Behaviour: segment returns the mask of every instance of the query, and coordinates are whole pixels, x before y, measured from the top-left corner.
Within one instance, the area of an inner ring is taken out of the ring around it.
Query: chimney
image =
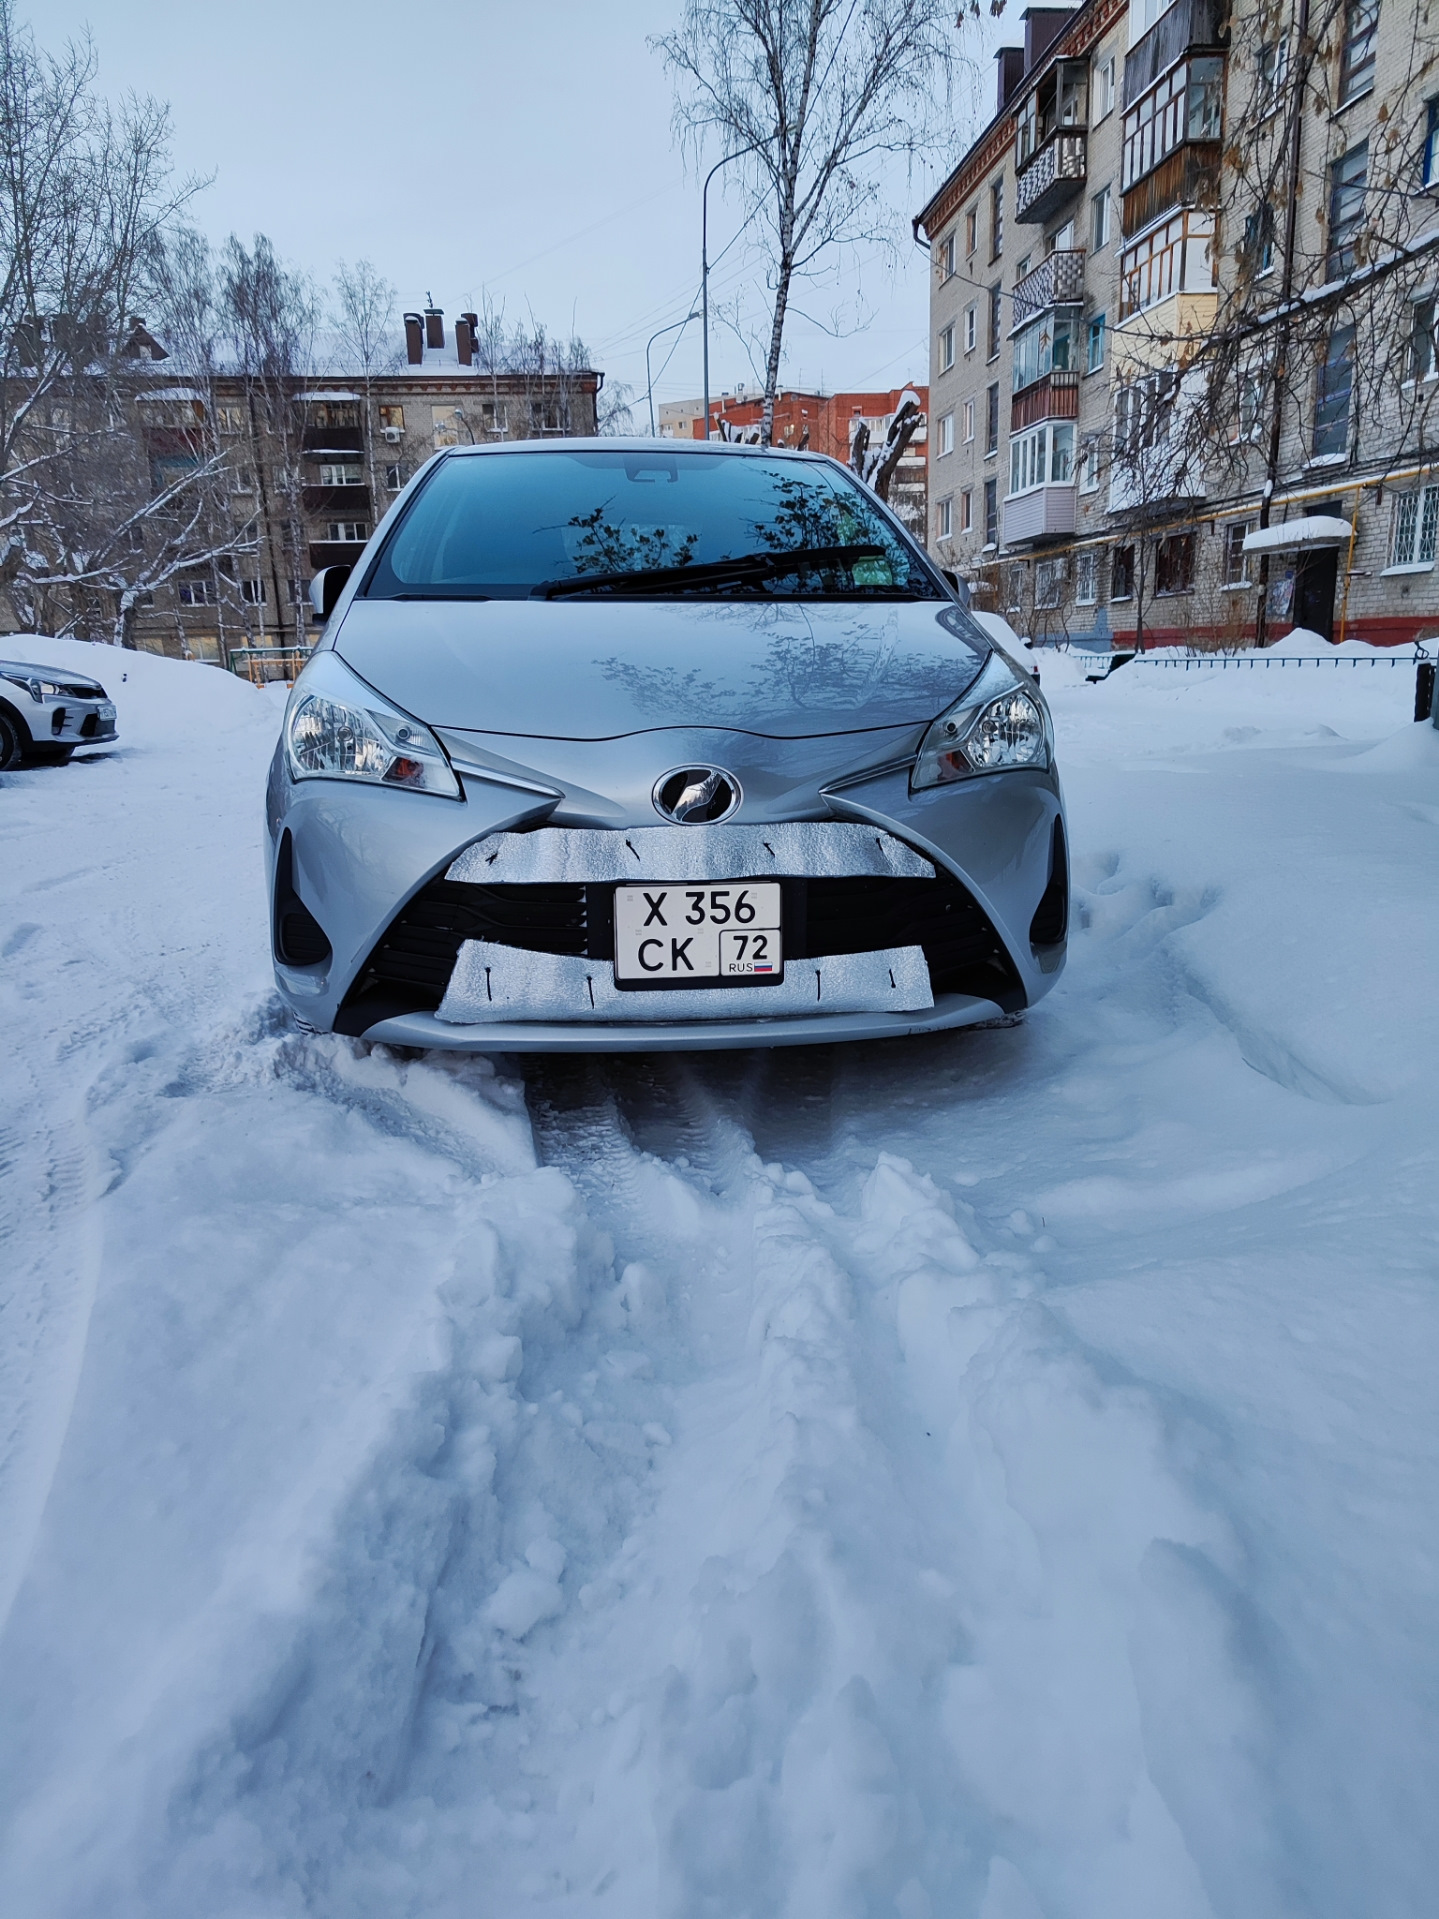
[[[1022,16],[1025,29],[1025,72],[1030,71],[1042,59],[1073,15],[1073,10],[1068,8],[1029,7]]]
[[[445,344],[443,317],[443,310],[429,304],[425,311],[425,345],[433,349],[442,349]]]
[[[469,311],[460,315],[456,323],[455,332],[457,353],[459,364],[467,366],[473,364],[478,321],[478,315]]]
[[[998,49],[996,55],[998,66],[998,110],[1003,111],[1023,77],[1025,69],[1025,51],[1024,47],[1006,46]]]
[[[423,359],[423,329],[421,315],[414,312],[407,312],[404,316],[406,343],[406,357],[408,365],[420,365]]]

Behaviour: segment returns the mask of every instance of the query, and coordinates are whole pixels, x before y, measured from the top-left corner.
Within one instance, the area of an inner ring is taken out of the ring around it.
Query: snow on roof
[[[346,389],[332,389],[302,392],[295,397],[298,402],[359,402],[363,397],[359,392]]]
[[[188,386],[173,386],[144,391],[139,397],[142,402],[173,402],[180,401],[203,402],[205,396],[198,389]]]
[[[1349,522],[1333,516],[1313,515],[1294,519],[1249,533],[1243,541],[1244,552],[1276,552],[1347,544],[1353,536],[1354,529]]]

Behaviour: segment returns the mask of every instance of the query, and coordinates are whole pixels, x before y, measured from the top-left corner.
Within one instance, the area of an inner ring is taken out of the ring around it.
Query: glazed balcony
[[[1018,178],[1016,186],[1016,220],[1022,223],[1045,223],[1084,189],[1087,175],[1087,133],[1083,130],[1064,128],[1055,133],[1043,144]]]
[[[363,484],[330,485],[305,485],[301,491],[302,509],[307,516],[333,515],[339,518],[369,520],[371,504],[370,488]]]
[[[1012,300],[1012,331],[1016,332],[1042,312],[1055,305],[1081,305],[1084,297],[1085,248],[1056,250],[1047,257],[1042,264],[1016,283]]]
[[[1192,51],[1225,49],[1229,43],[1226,0],[1177,0],[1130,50],[1124,62],[1123,107],[1129,110],[1174,63]]]
[[[302,443],[304,455],[308,458],[319,458],[337,454],[354,456],[364,452],[363,430],[358,426],[309,425],[304,428]]]

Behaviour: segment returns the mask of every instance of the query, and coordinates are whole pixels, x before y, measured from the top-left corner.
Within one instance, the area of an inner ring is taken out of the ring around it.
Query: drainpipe
[[[1259,530],[1270,526],[1272,502],[1278,479],[1282,444],[1282,391],[1287,372],[1290,326],[1287,310],[1293,294],[1303,130],[1303,106],[1311,55],[1308,45],[1310,0],[1299,0],[1294,78],[1291,99],[1289,174],[1280,301],[1287,314],[1280,322],[1273,383],[1273,403],[1265,482],[1259,510]],[[1261,554],[1255,643],[1258,648],[1267,644],[1270,557],[1267,551]]]

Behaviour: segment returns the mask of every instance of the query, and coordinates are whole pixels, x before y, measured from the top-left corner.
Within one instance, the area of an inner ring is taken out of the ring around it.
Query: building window
[[[1100,483],[1100,448],[1096,439],[1088,439],[1081,448],[1077,464],[1078,485],[1081,492],[1090,493],[1098,491]]]
[[[1130,454],[1159,445],[1167,440],[1179,381],[1178,373],[1172,369],[1165,369],[1116,390],[1114,442],[1116,452]]]
[[[972,529],[973,519],[973,498],[972,489],[966,488],[960,494],[960,530],[967,533]]]
[[[1004,213],[1003,204],[1004,184],[1001,178],[994,182],[990,189],[991,211],[990,260],[1000,259],[1003,252],[1003,223]]]
[[[1262,111],[1270,111],[1279,104],[1287,76],[1289,46],[1287,38],[1261,44],[1257,57],[1258,101]]]
[[[1354,370],[1355,326],[1351,323],[1331,329],[1324,363],[1318,368],[1313,452],[1316,457],[1343,455],[1348,449],[1350,412]]]
[[[987,361],[992,361],[999,356],[1002,333],[1002,287],[997,283],[989,289],[987,339]]]
[[[1117,61],[1115,56],[1110,56],[1100,62],[1096,70],[1095,85],[1095,125],[1099,124],[1115,108]]]
[[[504,434],[508,430],[507,410],[503,403],[495,401],[481,402],[480,411],[483,426],[486,431],[493,434]]]
[[[1076,555],[1075,574],[1075,602],[1077,606],[1087,607],[1096,605],[1098,600],[1098,550],[1091,547],[1083,549]]]
[[[1371,89],[1374,83],[1375,61],[1375,43],[1380,6],[1378,0],[1348,0],[1345,10],[1340,82],[1340,104],[1345,104]]]
[[[433,445],[437,448],[459,446],[460,439],[458,409],[452,404],[431,405]]]
[[[1265,374],[1256,370],[1240,370],[1237,415],[1237,440],[1253,442],[1259,439],[1263,427]]]
[[[1224,61],[1220,57],[1202,57],[1179,64],[1125,113],[1123,127],[1122,189],[1126,192],[1185,142],[1217,142],[1221,135]]]
[[[1106,185],[1092,198],[1092,221],[1091,226],[1092,246],[1095,251],[1101,250],[1108,242],[1110,237],[1112,204],[1110,187]]]
[[[369,530],[366,522],[356,521],[328,522],[326,537],[329,542],[353,544],[366,542],[369,536]]]
[[[946,496],[937,503],[937,537],[948,540],[952,535],[952,499]]]
[[[302,578],[293,578],[288,582],[290,605],[298,607],[308,605],[309,601],[308,581]]]
[[[972,257],[977,250],[978,206],[968,209],[965,215],[965,252],[968,257]]]
[[[1181,594],[1189,591],[1193,583],[1195,535],[1191,532],[1169,536],[1158,541],[1155,558],[1155,592],[1160,596]]]
[[[1413,303],[1408,349],[1406,377],[1411,381],[1429,378],[1436,371],[1436,300],[1432,297]]]
[[[221,434],[238,434],[244,431],[245,427],[244,409],[238,405],[223,404],[216,407],[216,419],[218,430]]]
[[[955,232],[951,231],[944,238],[941,244],[940,257],[942,278],[946,280],[953,278],[956,272],[957,240]]]
[[[1088,322],[1086,336],[1086,371],[1091,374],[1103,368],[1105,357],[1106,316],[1102,313],[1095,316]]]
[[[1036,566],[1035,610],[1055,610],[1063,604],[1063,586],[1067,576],[1067,562],[1065,558],[1060,557],[1039,561]]]
[[[952,324],[942,329],[939,335],[939,371],[942,373],[952,368],[955,358],[955,341],[954,328]]]
[[[385,466],[385,487],[388,492],[399,492],[402,488],[403,484],[401,464],[397,463],[392,463]]]
[[[1439,540],[1439,484],[1398,494],[1395,499],[1394,530],[1391,564],[1397,566],[1432,564],[1436,558],[1436,544]]]
[[[1011,497],[1046,484],[1063,485],[1073,481],[1075,427],[1070,423],[1045,424],[1011,438],[1011,468],[1009,493]]]
[[[1115,547],[1111,562],[1110,600],[1114,602],[1131,600],[1134,595],[1136,548],[1131,544]]]
[[[180,606],[204,606],[215,604],[217,598],[212,581],[203,577],[179,581],[177,589],[177,595]]]
[[[991,478],[984,482],[985,538],[985,546],[991,548],[996,547],[998,543],[998,506],[997,479]]]
[[[1329,249],[1326,271],[1327,279],[1334,280],[1349,274],[1356,263],[1356,244],[1363,216],[1367,176],[1368,144],[1366,140],[1331,164],[1329,206]]]
[[[1121,255],[1120,321],[1124,320],[1178,292],[1212,288],[1216,278],[1213,256],[1214,213],[1187,210],[1178,212]]]
[[[356,428],[359,424],[357,403],[344,401],[310,402],[308,417],[311,427],[333,427]]]
[[[954,441],[954,421],[952,412],[940,417],[937,426],[937,457],[944,457],[952,452]]]
[[[986,436],[985,450],[987,455],[996,453],[998,448],[999,434],[999,403],[1000,389],[998,383],[993,383],[987,391]]]
[[[967,444],[974,440],[975,421],[975,404],[973,399],[967,399],[963,404],[962,412],[963,430],[963,439]]]
[[[1227,586],[1244,586],[1249,585],[1248,556],[1244,549],[1244,542],[1253,524],[1247,520],[1228,524],[1225,529],[1224,540],[1224,563],[1223,584]]]
[[[363,484],[363,471],[359,464],[341,464],[321,463],[320,468],[320,485],[328,487],[356,485]]]
[[[1245,259],[1256,277],[1271,272],[1274,262],[1274,220],[1272,207],[1266,203],[1245,218],[1243,248]]]
[[[267,600],[266,582],[262,579],[243,579],[240,583],[240,597],[244,603],[252,605],[265,605]]]
[[[1428,101],[1426,111],[1426,127],[1422,166],[1423,185],[1428,186],[1439,184],[1439,99]]]
[[[405,423],[403,406],[398,404],[382,404],[379,408],[379,419],[382,430],[395,430],[403,432]]]

